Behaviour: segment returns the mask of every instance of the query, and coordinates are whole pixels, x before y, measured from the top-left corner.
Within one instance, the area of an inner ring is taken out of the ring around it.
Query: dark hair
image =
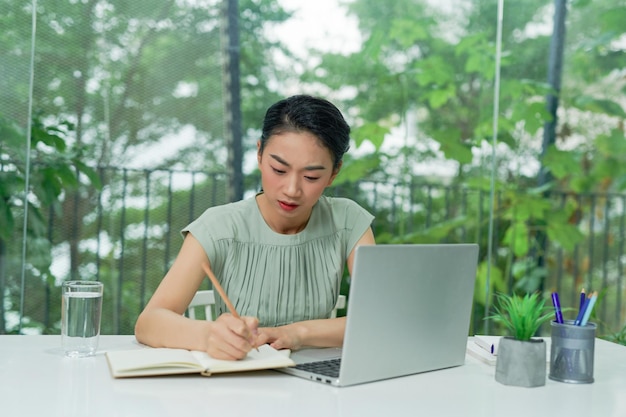
[[[330,150],[333,160],[333,169],[337,169],[345,153],[349,148],[350,128],[338,108],[327,100],[306,95],[296,95],[279,101],[271,106],[266,112],[263,124],[259,153],[262,153],[270,137],[285,132],[309,132],[317,137],[326,148]]]

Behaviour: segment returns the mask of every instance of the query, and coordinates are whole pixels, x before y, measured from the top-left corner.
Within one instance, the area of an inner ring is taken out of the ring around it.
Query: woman
[[[376,243],[371,228],[372,215],[351,200],[321,196],[326,187],[330,186],[341,168],[343,155],[348,150],[350,129],[339,110],[327,100],[300,94],[277,102],[267,110],[257,154],[263,190],[255,196],[238,202],[210,208],[183,230],[184,241],[179,254],[137,321],[135,331],[137,341],[155,347],[173,347],[205,351],[216,359],[241,359],[254,347],[267,343],[278,349],[298,349],[303,346],[342,346],[346,318],[328,319],[336,301],[345,264],[351,274],[355,246]],[[188,319],[183,314],[205,276],[202,263],[208,263],[241,316],[237,318],[229,314],[222,299],[216,305],[219,316],[214,322]]]

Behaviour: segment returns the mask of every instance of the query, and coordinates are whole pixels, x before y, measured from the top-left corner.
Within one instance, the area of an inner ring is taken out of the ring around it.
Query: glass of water
[[[65,355],[69,357],[81,357],[92,356],[96,353],[100,331],[103,290],[103,283],[96,281],[65,281],[62,286],[62,341]]]

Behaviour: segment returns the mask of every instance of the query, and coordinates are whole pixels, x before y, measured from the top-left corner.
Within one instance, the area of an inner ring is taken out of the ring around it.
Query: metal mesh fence
[[[0,192],[0,329],[13,332],[19,326],[45,332],[58,330],[58,281],[74,278],[106,280],[110,316],[105,318],[102,332],[125,333],[132,331],[132,320],[123,318],[126,310],[134,315],[145,303],[152,279],[167,267],[170,247],[176,238],[171,228],[178,229],[202,207],[225,201],[224,185],[218,185],[204,195],[192,192],[192,200],[181,201],[178,192],[202,182],[206,188],[211,180],[220,183],[219,175],[206,174],[224,160],[224,113],[221,34],[222,1],[173,2],[168,0],[100,1],[74,2],[2,2],[2,34],[0,38]],[[101,167],[90,177],[88,166]],[[22,234],[24,218],[28,217],[28,226]],[[19,321],[18,312],[23,309],[24,323]],[[158,267],[158,274],[146,272]],[[127,167],[117,171],[109,166]],[[30,179],[29,193],[24,193]]]

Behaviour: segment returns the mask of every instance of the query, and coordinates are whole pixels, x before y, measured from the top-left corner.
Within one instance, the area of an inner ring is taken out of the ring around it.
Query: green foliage
[[[548,274],[548,270],[544,267],[538,266],[536,260],[529,256],[517,259],[513,264],[511,269],[511,273],[515,281],[514,288],[515,291],[520,291],[526,293],[532,293],[541,287]]]
[[[129,328],[143,301],[136,296],[143,286],[149,292],[161,277],[169,237],[206,206],[221,200],[197,199],[191,190],[169,192],[166,178],[150,178],[142,171],[128,171],[126,184],[103,173],[104,196],[113,201],[140,200],[146,187],[150,189],[149,207],[113,205],[100,226],[93,200],[102,196],[89,186],[101,180],[88,166],[124,165],[138,150],[193,125],[193,142],[174,153],[164,146],[164,167],[208,171],[224,168],[222,75],[219,39],[219,8],[213,5],[157,0],[148,3],[113,0],[95,14],[92,2],[39,4],[35,108],[42,110],[33,127],[34,157],[29,231],[34,262],[32,286],[47,283],[54,299],[54,280],[46,270],[51,250],[70,245],[72,273],[92,273],[98,261],[102,278],[123,303],[124,317],[111,318],[111,332]],[[347,6],[357,20],[363,43],[361,49],[348,55],[310,51],[301,63],[280,43],[266,38],[267,26],[290,18],[275,0],[240,0],[241,88],[245,150],[253,150],[265,107],[283,95],[285,86],[296,85],[304,90],[348,98],[341,105],[350,119],[357,148],[369,141],[376,151],[358,158],[347,156],[332,191],[357,200],[377,215],[374,226],[379,243],[476,241],[486,248],[491,160],[485,145],[492,139],[496,12],[492,1],[482,0],[448,11],[433,2],[410,0],[354,0]],[[546,24],[550,7],[544,0],[507,3],[505,8],[496,181],[494,259],[490,269],[482,252],[477,277],[476,305],[487,306],[493,292],[518,291],[530,293],[548,284],[550,266],[537,264],[538,256],[555,263],[541,245],[542,235],[566,262],[579,262],[577,251],[588,242],[605,243],[581,226],[597,215],[590,200],[567,194],[559,201],[557,191],[584,193],[626,190],[623,83],[617,75],[623,66],[624,3],[611,0],[576,0],[568,13],[567,45],[556,144],[540,151],[535,146],[546,122],[552,120],[545,107],[545,95],[555,93],[545,82],[550,37],[528,29]],[[23,191],[24,131],[15,121],[24,119],[28,69],[25,51],[30,49],[30,14],[19,2],[0,0],[9,13],[0,16],[4,31],[0,32],[1,108],[0,131],[3,169],[0,189],[0,234],[9,240],[19,224]],[[419,180],[457,191],[449,194],[418,187],[404,194],[382,194],[395,183]],[[540,189],[527,167],[539,162],[555,179]],[[105,256],[79,244],[77,237],[92,243],[104,235],[112,244]],[[224,195],[224,181],[193,183],[205,195]],[[387,152],[385,140],[405,131],[402,146]],[[443,164],[454,167],[444,178],[423,169]],[[376,182],[373,192],[354,185],[365,178]],[[246,178],[247,190],[258,190],[258,180],[253,174]],[[51,218],[55,228],[52,239],[43,238]],[[279,54],[290,62],[281,68],[272,60]],[[294,67],[312,65],[299,80]],[[580,273],[565,271],[567,280],[581,280]],[[600,265],[599,259],[582,259],[589,264]],[[144,221],[151,231],[141,236]],[[120,266],[121,251],[128,263]],[[78,127],[64,121],[80,120]]]
[[[505,327],[515,339],[523,341],[528,341],[535,335],[540,326],[554,318],[554,312],[547,306],[545,306],[545,300],[540,298],[538,293],[527,294],[523,296],[503,294],[496,294],[497,303],[494,307],[494,314],[485,319],[491,319],[504,325]]]
[[[573,104],[578,108],[582,110],[602,114],[624,118],[626,118],[626,113],[621,105],[611,100],[603,99],[599,99],[589,96],[584,95],[576,98]]]
[[[605,339],[612,342],[620,344],[626,346],[626,325],[625,325],[618,331],[610,334],[603,337]]]
[[[41,210],[51,208],[60,210],[60,203],[65,193],[79,187],[81,175],[84,175],[96,190],[101,186],[99,178],[94,170],[81,162],[84,150],[79,146],[67,146],[67,136],[74,126],[68,122],[57,125],[44,125],[38,116],[33,121],[31,135],[31,164],[29,173],[32,198],[28,199],[29,209],[32,214],[30,218],[29,231],[33,237],[42,236],[46,233]],[[0,115],[0,133],[6,133],[9,140],[0,149],[3,165],[0,184],[0,239],[10,240],[16,230],[15,218],[23,211],[23,199],[26,180],[26,148],[22,145],[27,143],[26,134],[23,130]]]
[[[60,125],[62,120],[80,120],[79,128],[72,131],[72,140],[86,147],[86,165],[125,165],[149,146],[159,144],[164,138],[193,135],[193,140],[173,154],[164,149],[163,166],[203,170],[224,168],[224,134],[223,61],[220,38],[222,2],[175,2],[159,0],[129,2],[110,0],[101,11],[95,2],[42,3],[38,5],[38,14],[35,84],[33,97],[34,107],[41,110],[47,123]],[[289,16],[275,0],[243,0],[238,2],[240,9],[240,62],[243,130],[244,134],[258,129],[266,107],[281,95],[271,89],[274,80],[287,80],[290,74],[273,66],[271,61],[277,53],[290,56],[282,44],[269,39],[265,33],[268,25],[285,21]],[[25,64],[30,46],[30,8],[7,0],[0,0],[4,11],[2,22],[7,36],[0,36],[0,69],[2,73],[0,109],[11,120],[23,120],[27,107],[28,76],[18,77],[17,73],[28,74]],[[253,150],[256,137],[244,145]]]
[[[146,173],[126,172],[128,181],[123,186],[89,167],[126,166],[147,148],[163,142],[161,157],[166,168],[194,169],[201,173],[222,170],[226,164],[224,135],[223,58],[221,48],[221,2],[122,1],[110,0],[105,5],[94,2],[67,2],[38,5],[33,107],[40,112],[34,120],[29,203],[29,255],[26,267],[29,294],[53,291],[65,275],[50,280],[49,269],[52,251],[68,250],[69,277],[120,268],[116,261],[121,251],[140,265],[145,241],[133,235],[148,217],[161,220],[155,228],[157,235],[164,226],[161,201],[167,201],[169,189],[157,180],[146,186]],[[31,40],[31,9],[20,3],[0,0],[2,31],[0,38],[0,142],[0,239],[13,240],[23,217],[25,133],[21,124],[28,112],[29,69],[28,62]],[[274,92],[275,80],[287,81],[292,75],[291,69],[282,71],[271,64],[277,53],[290,56],[282,44],[266,37],[266,25],[285,21],[289,16],[275,0],[243,0],[239,3],[240,57],[243,133],[253,138],[243,146],[254,149],[255,135],[267,106],[283,94]],[[113,207],[109,223],[98,224],[96,198],[139,200],[145,187],[151,189],[153,210]],[[10,294],[0,308],[0,333],[3,329],[4,304],[15,309],[17,293],[12,264],[8,276],[0,275],[0,298]],[[134,315],[141,305],[130,285],[114,285],[115,278],[105,274],[101,277],[113,291],[127,292]],[[198,198],[196,209],[190,201],[168,226],[177,228],[193,213],[210,205],[204,198]],[[95,258],[90,242],[101,244],[101,238],[112,242],[108,259]],[[156,272],[134,271],[127,265],[124,277],[163,276],[161,260]],[[171,147],[173,137],[192,137],[185,146]],[[27,315],[41,322],[55,318],[43,318],[27,307]],[[131,230],[123,243],[119,243],[120,226]],[[134,320],[133,315],[113,320],[123,326]],[[223,196],[223,183],[214,187],[211,195]],[[14,262],[14,246],[9,246],[9,259]],[[111,263],[104,268],[99,261]]]
[[[622,129],[611,129],[608,133],[597,135],[588,145],[568,151],[561,150],[554,146],[549,147],[542,160],[545,167],[549,169],[560,184],[566,185],[575,192],[589,192],[614,188],[618,190],[625,190],[626,168],[626,138]]]
[[[29,172],[26,171],[26,132],[17,125],[0,114],[0,134],[8,140],[0,146],[0,238],[0,258],[4,258],[6,254],[4,248],[15,248],[19,245],[11,244],[22,239],[21,229],[25,215],[24,204],[24,196],[26,191],[28,208],[28,220],[25,231],[27,240],[28,258],[25,268],[28,275],[34,278],[26,281],[26,291],[37,292],[40,287],[51,288],[55,285],[55,279],[50,270],[53,259],[53,243],[50,238],[49,215],[62,215],[62,206],[68,194],[84,185],[98,191],[101,186],[97,173],[83,162],[84,150],[80,145],[69,145],[67,136],[75,127],[70,123],[65,122],[58,125],[43,123],[41,116],[35,116],[32,123]],[[23,329],[36,329],[40,332],[51,330],[44,325],[41,300],[28,298],[25,303],[25,317],[22,323]],[[11,272],[18,263],[18,259],[10,259],[7,263],[2,259],[3,265],[8,265],[0,273],[0,289],[4,304],[4,294],[11,294],[17,285]],[[5,323],[2,316],[0,320],[0,332],[12,329],[5,329]],[[29,189],[25,190],[27,174],[29,177]],[[17,254],[16,250],[9,254]],[[8,277],[4,274],[9,271]],[[9,309],[12,303],[8,302]]]
[[[380,149],[384,140],[385,135],[389,133],[389,128],[386,128],[376,123],[365,123],[352,131],[352,137],[356,144],[357,148],[366,140],[373,144],[377,148],[375,149]]]
[[[376,153],[369,155],[357,160],[348,155],[345,156],[340,173],[334,182],[334,186],[340,186],[346,183],[354,183],[363,178],[366,178],[374,176],[381,171],[381,165],[383,162],[381,154]]]
[[[558,180],[579,171],[580,163],[575,153],[562,150],[559,150],[556,146],[552,145],[547,148],[547,149],[542,161],[545,167],[547,167]]]

